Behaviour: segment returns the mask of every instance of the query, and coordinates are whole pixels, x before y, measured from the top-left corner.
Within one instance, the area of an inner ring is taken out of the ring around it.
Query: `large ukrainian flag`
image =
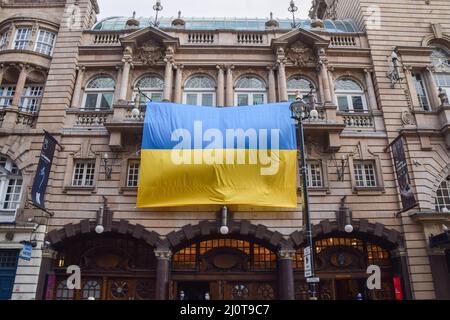
[[[297,153],[295,127],[289,108],[289,103],[282,103],[243,107],[212,108],[164,103],[149,103],[145,117],[137,207],[142,208],[210,204],[239,204],[260,206],[297,208],[296,175]]]

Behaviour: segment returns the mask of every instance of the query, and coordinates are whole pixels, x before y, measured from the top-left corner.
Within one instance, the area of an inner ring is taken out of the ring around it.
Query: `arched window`
[[[432,47],[433,51],[431,57],[432,62],[434,70],[434,75],[437,87],[442,89],[446,92],[448,97],[450,97],[450,51],[446,48],[438,46]]]
[[[88,82],[85,91],[83,106],[83,109],[91,111],[105,110],[109,110],[112,108],[113,100],[115,85],[115,80],[109,76],[99,76]]]
[[[449,209],[450,211],[450,176],[449,176],[443,181],[442,181],[437,190],[436,197],[436,211],[441,212],[448,212]]]
[[[189,78],[186,82],[184,88],[184,103],[190,105],[215,107],[215,81],[208,76],[204,75],[196,75]]]
[[[15,218],[16,211],[20,204],[21,197],[22,193],[22,189],[23,181],[21,173],[18,167],[6,156],[0,155],[0,222],[13,222]]]
[[[316,92],[314,84],[308,79],[304,77],[300,76],[296,76],[292,77],[287,81],[288,99],[289,102],[295,101],[296,98],[298,93],[299,92],[304,101],[309,102],[309,98],[308,95],[311,91],[312,89],[312,93],[315,97],[316,93]]]
[[[266,103],[266,84],[260,79],[254,76],[250,75],[246,75],[238,79],[236,83],[235,98],[235,102],[237,106],[257,105]]]
[[[146,75],[140,78],[136,83],[134,87],[134,91],[133,100],[138,93],[139,89],[148,97],[141,96],[141,104],[145,105],[148,101],[147,97],[150,98],[154,102],[158,102],[162,101],[163,95],[163,90],[164,82],[163,78],[158,75],[154,74],[149,74],[151,75]]]
[[[343,78],[336,80],[335,85],[336,101],[340,111],[345,112],[367,112],[367,104],[365,96],[364,91],[360,85],[355,81],[351,79],[347,78]]]

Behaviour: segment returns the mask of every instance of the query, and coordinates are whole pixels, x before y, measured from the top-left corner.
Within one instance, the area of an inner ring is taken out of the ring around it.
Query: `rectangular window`
[[[367,108],[366,101],[364,95],[353,94],[349,94],[347,95],[337,95],[336,97],[338,106],[340,111],[343,112],[356,112],[360,113],[367,112]]]
[[[0,50],[5,50],[7,49],[8,37],[8,32],[4,32],[4,33],[0,35]]]
[[[95,165],[95,161],[93,160],[84,160],[82,161],[77,161],[75,162],[73,178],[72,185],[75,186],[83,186],[87,187],[95,185],[94,184]]]
[[[130,160],[128,164],[127,179],[127,187],[137,187],[138,185],[139,171],[139,167],[140,165],[139,160]]]
[[[52,55],[54,45],[56,36],[56,34],[52,32],[45,30],[40,30],[39,33],[38,39],[36,45],[35,51],[47,55]]]
[[[195,105],[193,106],[197,105],[197,94],[187,94],[186,97],[186,103],[189,105]]]
[[[423,78],[421,73],[415,73],[412,75],[414,80],[418,99],[421,108],[426,111],[430,111],[430,105],[426,88]]]
[[[95,93],[86,93],[85,98],[84,106],[84,110],[94,111],[105,110],[111,110],[112,108],[113,100],[113,96],[114,96],[113,92],[97,92]]]
[[[249,101],[248,96],[247,94],[238,94],[237,99],[237,105],[240,106],[245,106],[249,105]]]
[[[434,73],[437,87],[440,88],[444,89],[449,99],[450,99],[450,73]]]
[[[20,103],[19,108],[20,106],[20,111],[33,113],[37,113],[38,112],[40,107],[43,90],[43,86],[34,86],[32,87],[25,87],[23,93]]]
[[[31,29],[29,28],[19,28],[18,30],[17,28],[16,34],[14,48],[16,50],[23,50],[27,49],[29,42],[29,37],[31,33]]]
[[[347,96],[337,96],[337,100],[339,108],[340,111],[347,112],[349,111],[349,106]]]
[[[373,161],[356,161],[358,162],[354,162],[354,174],[356,182],[356,186],[359,187],[376,187],[377,185],[376,177],[375,164]]]
[[[262,94],[253,94],[253,105],[257,105],[264,104],[264,95]]]
[[[307,165],[308,181],[308,186],[311,187],[323,187],[323,181],[322,166],[320,162],[321,161],[308,161]]]
[[[212,94],[202,94],[202,106],[210,106],[210,107],[214,106],[214,95]]]
[[[15,86],[4,86],[0,87],[0,108],[3,107],[9,107],[12,103],[15,92]]]
[[[22,187],[22,179],[20,178],[10,178],[6,190],[5,197],[3,203],[2,209],[7,210],[16,210],[19,206]]]

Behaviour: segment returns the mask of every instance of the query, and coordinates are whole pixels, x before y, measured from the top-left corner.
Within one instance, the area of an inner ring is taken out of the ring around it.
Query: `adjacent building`
[[[371,0],[314,0],[308,20],[274,19],[208,18],[161,18],[155,26],[155,18],[115,17],[96,21],[99,8],[96,0],[3,0],[0,9],[0,299],[100,299],[121,300],[144,299],[179,299],[182,291],[187,299],[199,299],[208,292],[213,299],[307,299],[309,295],[304,273],[303,250],[306,246],[299,182],[299,207],[294,210],[227,205],[229,233],[221,234],[223,206],[196,206],[136,210],[136,201],[143,120],[147,99],[210,107],[242,106],[295,100],[298,93],[314,102],[319,116],[305,121],[305,136],[308,159],[308,177],[319,299],[355,299],[359,292],[367,299],[450,299],[450,270],[447,226],[449,222],[450,198],[450,8],[446,0],[419,1],[401,0],[386,2]],[[46,212],[33,206],[30,193],[46,130],[59,141],[46,194]],[[411,188],[418,205],[404,213],[390,145],[401,135],[403,140]],[[80,265],[82,274],[81,290],[68,290],[66,269],[71,265]],[[382,284],[379,290],[366,289],[367,266],[380,265]],[[18,258],[24,241],[34,244],[31,261]],[[140,102],[136,113],[135,100]]]

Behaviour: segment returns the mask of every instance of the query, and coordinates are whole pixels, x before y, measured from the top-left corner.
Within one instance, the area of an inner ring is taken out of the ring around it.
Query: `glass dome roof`
[[[269,19],[234,18],[183,18],[186,24],[184,29],[189,30],[232,30],[255,31],[262,31],[266,30],[265,24]],[[324,26],[326,31],[336,33],[352,33],[361,31],[351,19],[345,20],[324,20]],[[102,20],[95,24],[92,30],[97,31],[115,31],[124,30],[129,17],[111,17]],[[280,30],[291,30],[291,26],[292,20],[288,19],[277,19]],[[172,28],[171,22],[176,18],[160,18],[160,29]],[[311,30],[311,19],[296,19],[297,23],[305,30]],[[138,18],[140,24],[139,28],[144,28],[152,25],[154,18]]]

